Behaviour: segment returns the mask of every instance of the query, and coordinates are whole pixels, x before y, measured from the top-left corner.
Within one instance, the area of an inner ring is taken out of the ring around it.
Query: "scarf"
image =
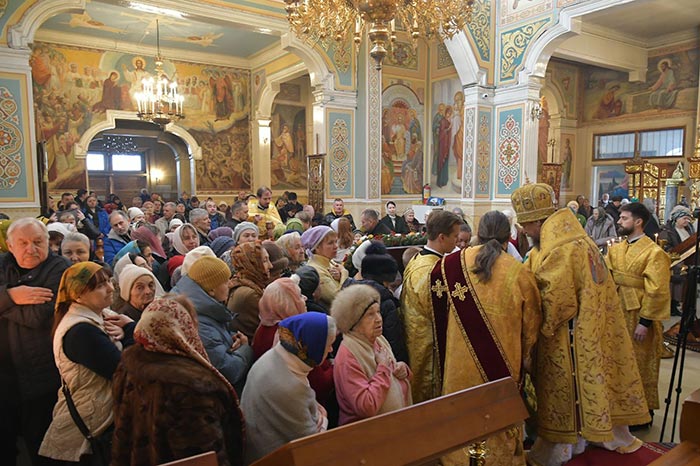
[[[295,356],[310,367],[316,367],[322,363],[326,348],[329,343],[329,316],[318,312],[307,312],[295,316],[289,317],[279,322],[278,331],[280,345],[287,351]],[[335,338],[334,333],[331,337]]]
[[[152,253],[161,258],[166,260],[167,256],[164,250],[161,243],[157,237],[147,226],[142,226],[133,231],[131,235],[133,239],[142,241],[146,243],[151,247]]]
[[[259,241],[240,244],[236,247],[231,254],[231,261],[236,273],[232,281],[232,288],[240,286],[247,286],[262,295],[264,287],[269,283],[269,273],[264,271],[262,255],[263,248]]]
[[[294,280],[290,278],[279,278],[266,287],[259,302],[259,309],[260,325],[271,327],[286,318],[306,312],[306,308],[305,299],[302,297],[300,288]]]
[[[189,223],[185,223],[176,229],[172,238],[173,248],[181,255],[186,255],[189,250],[184,244],[182,238],[183,232],[184,234],[184,229],[188,228],[195,232],[197,239],[197,246],[199,246],[199,235],[196,229],[193,225]]]
[[[137,255],[141,255],[141,251],[138,245],[136,240],[128,242],[121,250],[116,253],[113,259],[112,263],[112,267],[116,267],[116,265],[123,257],[128,256],[131,252]]]
[[[75,302],[85,290],[89,281],[103,267],[96,263],[87,261],[89,262],[79,262],[66,269],[62,276],[59,286],[55,305],[57,310],[60,304]]]
[[[394,367],[396,363],[390,344],[382,335],[375,340],[374,347],[364,338],[351,331],[343,334],[343,340],[341,344],[347,348],[357,360],[365,375],[369,379],[374,376],[377,370],[377,364],[375,360],[375,349],[386,348],[391,355],[390,365],[391,377],[391,383],[385,400],[377,414],[381,414],[398,410],[412,404],[411,390],[408,389],[405,398],[401,387],[401,383],[393,374]]]

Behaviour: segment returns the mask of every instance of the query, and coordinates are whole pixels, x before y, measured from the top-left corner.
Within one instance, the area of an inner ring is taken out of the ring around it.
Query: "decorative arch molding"
[[[552,118],[556,115],[560,117],[563,113],[565,108],[564,100],[560,92],[556,87],[549,84],[547,84],[541,88],[541,93],[546,99],[550,106],[549,114]]]
[[[89,145],[93,138],[98,134],[103,131],[116,128],[117,125],[116,120],[131,120],[140,121],[135,112],[111,110],[106,110],[106,120],[95,124],[85,131],[78,142],[74,146],[73,151],[76,158],[86,158]],[[164,131],[172,134],[183,140],[186,146],[190,160],[202,160],[202,150],[192,135],[183,127],[171,123],[165,126]]]
[[[544,78],[547,66],[552,55],[561,44],[570,37],[581,33],[581,16],[630,2],[635,0],[591,0],[566,7],[560,11],[557,24],[547,30],[530,45],[525,53],[522,68],[519,74],[519,82],[524,83],[531,76],[536,76],[540,78]]]
[[[272,111],[272,107],[275,96],[279,93],[281,84],[290,80],[293,80],[310,72],[304,62],[298,64],[267,76],[265,84],[261,92],[255,117],[256,119],[269,119]]]
[[[87,0],[40,0],[26,11],[18,23],[9,28],[8,37],[8,44],[10,48],[17,49],[28,49],[34,38],[36,32],[43,23],[51,17],[61,13],[83,13],[86,7]]]
[[[330,91],[334,90],[334,82],[333,75],[328,68],[323,59],[314,49],[299,39],[292,33],[289,32],[282,35],[280,39],[283,50],[293,53],[301,58],[309,73],[312,88],[320,88]]]
[[[463,87],[475,84],[484,85],[486,82],[486,72],[480,69],[476,58],[464,31],[462,31],[451,39],[443,42],[448,51],[455,67],[461,83]]]

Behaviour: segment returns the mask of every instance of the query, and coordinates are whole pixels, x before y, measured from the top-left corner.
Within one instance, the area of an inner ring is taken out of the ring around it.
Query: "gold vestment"
[[[556,443],[576,443],[579,434],[591,442],[613,441],[612,427],[616,425],[631,425],[647,423],[650,419],[640,376],[614,282],[596,245],[587,235],[570,209],[560,209],[545,220],[541,227],[539,248],[533,249],[526,263],[535,274],[542,300],[543,322],[537,345],[536,367],[533,375],[537,398],[538,433],[546,440]]]
[[[660,359],[663,346],[663,320],[670,318],[670,257],[646,235],[631,244],[624,242],[613,245],[608,252],[607,260],[618,288],[618,292],[626,320],[626,325],[632,339],[640,317],[652,321],[645,339],[640,342],[633,339],[633,345],[639,370],[643,381],[646,399],[649,409],[659,409],[658,383]]]
[[[274,226],[276,226],[283,223],[280,215],[275,205],[271,201],[267,208],[263,209],[259,207],[257,199],[251,199],[248,204],[249,211],[248,214],[248,221],[254,223],[258,227],[261,238],[267,234],[266,222],[272,222]],[[260,220],[256,222],[255,215],[260,215]]]
[[[440,396],[441,391],[438,363],[436,355],[432,301],[430,290],[430,275],[436,263],[440,260],[440,256],[433,254],[422,254],[418,253],[408,264],[404,272],[400,310],[405,329],[407,347],[409,355],[409,366],[413,373],[413,380],[411,385],[414,404]]]
[[[519,383],[522,375],[522,365],[531,366],[532,351],[536,343],[541,322],[541,310],[539,293],[535,279],[529,270],[510,255],[502,253],[493,265],[491,279],[485,284],[475,275],[470,273],[470,279],[484,315],[497,339],[511,369],[513,378]],[[485,383],[485,379],[477,368],[473,350],[464,329],[457,316],[454,306],[450,305],[448,321],[443,380],[443,395]],[[507,431],[487,438],[486,466],[501,466],[524,465],[525,461],[522,448],[522,427],[518,424]],[[482,246],[465,248],[461,253],[462,270],[466,272],[474,266],[476,256]],[[442,458],[443,465],[465,465],[468,461],[464,449]]]

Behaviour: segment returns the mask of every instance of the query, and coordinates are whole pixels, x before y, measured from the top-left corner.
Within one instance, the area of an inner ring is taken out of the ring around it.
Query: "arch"
[[[18,23],[10,27],[8,34],[8,44],[10,48],[17,49],[28,49],[33,40],[36,32],[43,23],[51,17],[61,13],[83,13],[86,7],[87,0],[42,0],[37,2],[26,11]]]
[[[481,85],[485,84],[486,75],[484,71],[480,69],[478,63],[464,31],[462,31],[451,39],[443,41],[448,51],[455,67],[461,83],[463,87],[476,83]]]
[[[328,68],[319,53],[292,33],[289,32],[281,35],[280,40],[283,50],[293,53],[301,58],[308,70],[312,87],[320,87],[326,90],[334,90],[334,84],[333,75]]]
[[[519,82],[526,82],[529,75],[544,78],[547,66],[551,56],[562,43],[569,38],[581,32],[581,16],[615,6],[634,1],[635,0],[592,0],[563,8],[560,12],[557,24],[547,30],[530,45],[525,53],[522,68],[519,74]]]
[[[256,120],[261,119],[268,119],[270,117],[275,96],[280,92],[280,84],[299,77],[310,72],[304,63],[300,63],[273,74],[266,77],[266,81],[259,98],[257,112],[255,116]]]
[[[552,118],[556,115],[561,115],[564,110],[565,106],[564,101],[559,90],[554,86],[549,83],[542,87],[541,91],[541,95],[544,96],[549,104],[549,113]]]

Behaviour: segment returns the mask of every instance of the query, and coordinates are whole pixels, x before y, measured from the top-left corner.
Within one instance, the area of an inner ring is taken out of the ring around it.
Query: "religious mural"
[[[433,195],[453,195],[461,193],[464,150],[464,96],[458,79],[453,78],[434,82],[432,86],[432,107],[431,111],[432,119],[431,123],[430,182]]]
[[[629,176],[625,171],[623,165],[613,165],[611,166],[600,166],[595,168],[595,177],[594,186],[596,190],[597,198],[596,200],[601,199],[602,195],[606,193],[612,196],[619,195],[627,199],[628,195],[628,186]]]
[[[409,87],[404,84],[397,84],[388,86],[384,91],[382,97],[383,106],[382,113],[382,175],[381,188],[382,194],[417,194],[422,192],[425,138],[423,120],[424,107],[418,95]]]
[[[694,43],[672,47],[652,50],[649,55],[648,70],[645,82],[630,83],[626,73],[589,66],[583,68],[584,96],[583,118],[587,121],[612,119],[631,116],[654,115],[661,113],[679,111],[695,111],[698,93],[698,68],[700,63],[699,50]]]
[[[87,129],[104,119],[106,110],[137,111],[135,94],[141,90],[141,80],[152,75],[155,69],[154,59],[149,57],[35,43],[30,60],[33,81],[35,108],[37,112],[38,140],[47,142],[49,189],[74,189],[86,186],[84,161],[74,158],[73,147]],[[226,157],[226,165],[235,170],[249,168],[250,162],[249,120],[250,106],[250,73],[244,70],[166,60],[162,70],[168,79],[177,81],[179,91],[184,97],[184,111],[187,117],[178,123],[192,134],[202,148],[203,160],[197,162],[197,189],[215,191],[249,189],[250,181],[245,171],[238,171],[219,177],[211,176],[210,167],[225,167],[221,162]]]
[[[562,166],[561,191],[573,191],[573,185],[574,173],[573,170],[573,162],[575,159],[575,149],[576,145],[575,138],[575,134],[561,133],[560,155],[560,162]]]
[[[564,109],[560,109],[560,113],[566,118],[576,119],[578,110],[577,104],[579,67],[575,65],[552,59],[549,64],[547,70],[547,84],[558,90],[561,97]]]
[[[274,104],[272,110],[271,135],[271,186],[273,190],[305,190],[307,186],[306,153],[306,107],[282,104]]]

